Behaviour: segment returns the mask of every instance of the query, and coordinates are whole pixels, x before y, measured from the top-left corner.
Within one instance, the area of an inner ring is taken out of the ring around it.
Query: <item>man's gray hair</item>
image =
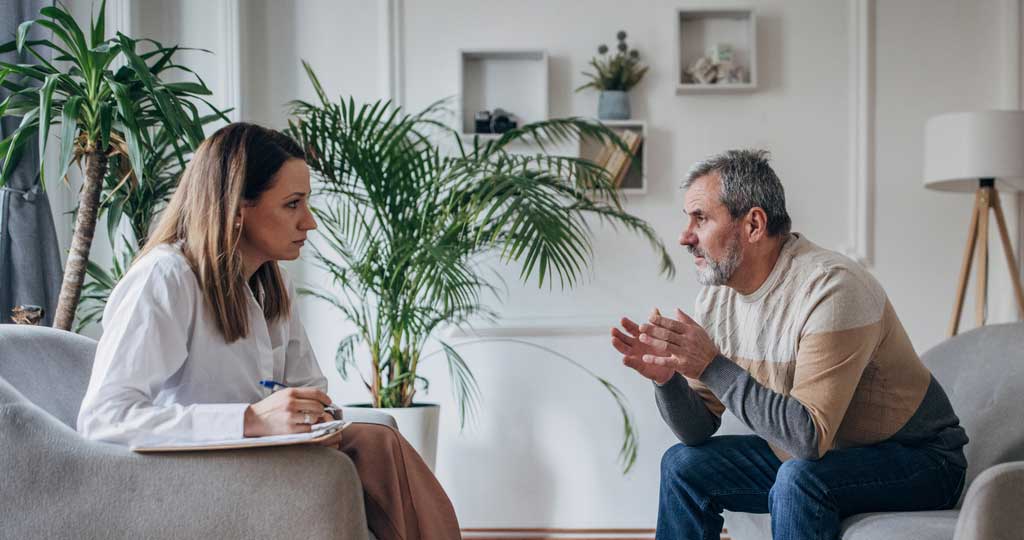
[[[765,150],[730,150],[701,161],[694,165],[688,173],[682,186],[685,191],[699,178],[712,173],[717,173],[721,186],[721,201],[729,211],[733,219],[739,218],[755,207],[761,207],[767,215],[767,231],[770,236],[784,235],[789,233],[791,228],[791,219],[786,210],[784,188],[769,163],[769,152]]]

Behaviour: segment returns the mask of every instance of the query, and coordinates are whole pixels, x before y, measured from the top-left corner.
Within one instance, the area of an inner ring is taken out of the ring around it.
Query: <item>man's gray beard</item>
[[[705,268],[696,267],[696,274],[698,282],[705,286],[715,286],[724,285],[732,276],[742,262],[742,252],[739,247],[739,238],[736,234],[727,246],[725,256],[720,260],[713,260],[704,250],[699,250],[690,249],[691,254],[697,254],[703,256],[705,260]]]

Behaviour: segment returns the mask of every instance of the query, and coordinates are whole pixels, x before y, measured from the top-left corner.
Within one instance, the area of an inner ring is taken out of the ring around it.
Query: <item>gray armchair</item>
[[[77,413],[88,384],[96,343],[85,337],[49,328],[2,324],[0,332],[0,538],[151,538],[252,538],[373,539],[368,533],[360,482],[352,462],[340,451],[312,446],[286,447],[180,454],[136,454],[120,446],[86,440],[74,430]],[[393,418],[373,411],[345,409],[347,419],[394,425]]]
[[[901,539],[930,540],[1021,540],[1024,536],[1024,441],[1024,322],[982,327],[947,340],[925,353],[922,359],[945,389],[970,439],[965,451],[969,464],[966,491],[956,509],[946,511],[861,514],[844,519],[842,540],[878,540]],[[770,539],[770,516],[726,512],[726,526],[733,540]],[[735,417],[727,414],[727,433],[750,433]]]

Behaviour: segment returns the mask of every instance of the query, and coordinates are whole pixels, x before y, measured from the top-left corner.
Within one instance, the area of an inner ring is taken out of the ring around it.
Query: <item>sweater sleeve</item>
[[[662,386],[655,385],[655,396],[657,405],[663,419],[680,441],[689,446],[701,445],[716,432],[721,424],[721,415],[725,408],[707,387],[698,381],[687,379],[677,373]]]
[[[819,279],[809,285],[810,309],[802,330],[798,347],[793,385],[788,395],[776,392],[759,383],[745,370],[724,356],[716,356],[700,378],[724,404],[756,433],[793,456],[803,459],[820,459],[832,446],[837,432],[862,375],[880,339],[881,319],[884,298],[880,299],[874,289],[842,269],[825,271]]]

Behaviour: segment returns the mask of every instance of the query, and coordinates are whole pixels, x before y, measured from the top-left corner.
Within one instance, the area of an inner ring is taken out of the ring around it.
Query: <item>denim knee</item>
[[[826,487],[820,482],[815,473],[815,469],[819,462],[811,460],[791,459],[782,463],[777,472],[775,482],[771,489],[769,494],[772,499],[799,493],[804,495],[823,494]]]
[[[667,449],[663,455],[661,462],[661,482],[668,480],[678,481],[691,486],[699,484],[706,474],[706,468],[700,465],[706,461],[709,450],[703,447],[695,446],[690,446],[680,443]]]

